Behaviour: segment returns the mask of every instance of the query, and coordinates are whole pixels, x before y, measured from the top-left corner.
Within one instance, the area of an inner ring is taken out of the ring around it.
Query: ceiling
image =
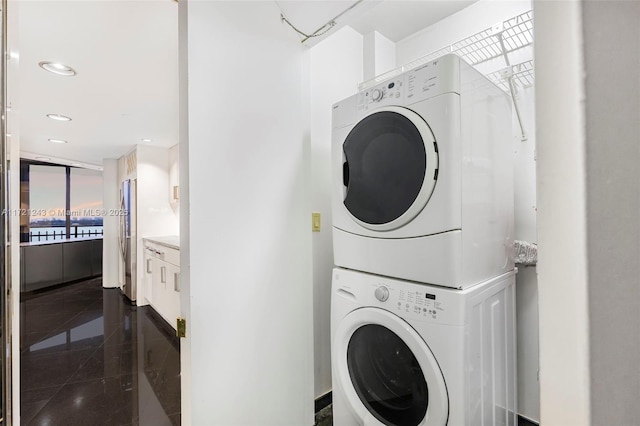
[[[19,108],[21,153],[26,157],[46,156],[54,162],[101,166],[103,158],[117,158],[141,143],[169,147],[178,143],[178,124],[177,3],[171,0],[69,1],[42,0],[18,2],[19,72]],[[349,25],[363,34],[376,30],[396,42],[474,2],[469,0],[434,1],[364,0],[338,19],[338,26]],[[297,1],[286,0],[275,2],[288,19],[304,32],[312,33],[358,1]],[[61,62],[74,68],[78,74],[72,77],[58,76],[45,71],[37,65],[42,61]],[[54,121],[45,116],[51,113],[66,115],[73,119],[69,122]],[[50,138],[67,140],[66,145],[49,142]]]
[[[84,163],[101,164],[104,158],[117,158],[145,139],[151,139],[154,145],[169,147],[178,143],[178,124],[177,3],[170,1],[27,1],[19,3],[19,74],[20,80],[19,99],[21,151]],[[57,61],[73,67],[78,73],[74,77],[60,76],[45,71],[37,65],[42,61]],[[50,113],[62,114],[73,118],[70,122],[53,121],[45,116]],[[67,140],[68,144],[56,144],[49,142],[49,137]]]
[[[276,2],[287,18],[299,29],[307,34],[311,34],[336,17],[342,15],[336,20],[337,26],[348,25],[364,35],[371,32],[376,31],[392,41],[397,42],[439,21],[448,16],[465,8],[478,0],[365,0],[359,3],[357,0],[319,1],[280,0]],[[344,15],[340,13],[349,10]]]
[[[415,0],[411,1],[401,0],[386,0],[366,11],[360,16],[356,16],[347,24],[364,35],[375,30],[392,41],[397,42],[467,7],[478,0]]]

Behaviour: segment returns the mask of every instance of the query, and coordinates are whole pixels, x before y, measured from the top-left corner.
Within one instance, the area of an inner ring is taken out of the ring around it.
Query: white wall
[[[182,377],[190,399],[190,423],[194,425],[313,425],[313,336],[309,159],[308,129],[304,128],[303,58],[301,45],[295,33],[280,21],[280,11],[274,2],[194,2],[187,6],[188,31],[180,31],[181,38],[188,37],[188,147],[181,149],[180,169],[188,171],[188,197],[182,190],[183,222],[188,217],[188,225],[183,223],[181,244],[189,251],[190,262],[187,281],[190,310],[187,314],[187,338],[182,340],[182,356],[190,356],[190,377]]]
[[[168,157],[168,167],[169,201],[171,208],[179,223],[180,208],[179,185],[179,143],[169,148]],[[178,198],[174,198],[174,187],[178,186]]]
[[[313,266],[314,356],[314,368],[315,374],[314,395],[319,397],[331,390],[330,311],[331,284],[333,263],[331,197],[332,180],[331,171],[331,113],[333,104],[356,93],[358,84],[363,80],[363,36],[349,27],[344,27],[310,49],[310,122],[311,144],[311,203],[312,211],[322,213],[322,225],[321,232],[312,234]]]
[[[482,0],[396,43],[397,65],[401,66],[456,42],[498,23],[531,10],[532,6],[529,1],[504,1]],[[534,421],[539,421],[538,344],[538,299],[536,267],[521,267],[516,279],[518,356],[517,360],[518,372],[518,413]],[[513,122],[514,164],[514,187],[515,239],[536,242],[536,192],[535,109],[534,90],[530,88],[517,92],[517,98],[528,139],[522,141],[519,126],[514,113]],[[482,72],[488,72],[505,66],[503,59],[497,59],[479,68]],[[514,63],[532,58],[532,49],[526,48],[511,60]]]
[[[112,215],[105,215],[103,218],[103,250],[102,283],[104,288],[112,288],[119,287],[118,264],[120,258],[119,235],[119,217]],[[119,209],[120,205],[118,171],[118,159],[103,159],[103,208],[108,211],[110,209]]]
[[[640,255],[640,224],[637,218],[640,207],[639,181],[640,81],[637,68],[640,61],[640,4],[636,2],[557,2],[535,1],[537,25],[545,30],[539,32],[536,47],[536,71],[538,75],[538,152],[539,246],[541,417],[543,424],[570,424],[619,425],[636,424],[640,416],[638,366],[640,347],[640,318],[637,307],[640,296],[640,277],[637,266]]]

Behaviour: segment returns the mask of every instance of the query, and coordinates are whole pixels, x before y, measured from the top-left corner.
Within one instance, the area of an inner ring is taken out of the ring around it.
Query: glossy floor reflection
[[[148,307],[136,308],[126,304],[118,289],[102,289],[101,279],[94,279],[23,298],[21,302],[21,425],[180,425],[180,359],[178,339],[170,333],[165,323]]]

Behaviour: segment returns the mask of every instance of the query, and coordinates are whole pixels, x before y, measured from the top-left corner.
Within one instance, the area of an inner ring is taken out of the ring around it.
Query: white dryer
[[[513,177],[511,117],[511,104],[506,94],[456,55],[446,55],[363,91],[334,105],[332,120],[332,166],[333,182],[332,201],[334,260],[337,266],[436,285],[463,288],[513,269]]]
[[[413,283],[337,268],[333,272],[331,328],[332,347],[333,421],[334,426],[375,426],[380,425],[419,426],[517,425],[517,413],[515,314],[515,275],[513,271],[464,290],[455,290]]]

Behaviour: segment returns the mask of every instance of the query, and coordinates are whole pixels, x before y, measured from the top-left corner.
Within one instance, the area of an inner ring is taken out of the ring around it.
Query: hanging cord
[[[513,82],[513,69],[510,63],[506,49],[504,44],[502,31],[496,34],[496,36],[500,44],[506,64],[509,70],[508,73],[507,81],[512,98],[512,100],[518,121],[520,127],[521,133],[521,140],[526,142],[527,138],[524,128],[518,104],[516,98],[516,93],[515,88]]]
[[[313,37],[317,37],[321,36],[325,34],[333,28],[336,24],[336,20],[355,7],[359,4],[365,0],[358,0],[350,6],[340,13],[331,19],[311,34],[307,34],[303,32],[294,26],[285,16],[285,15],[277,1],[275,2],[280,9],[281,13],[280,17],[282,22],[286,23],[296,32],[304,37],[301,41],[301,44],[305,42],[309,39]]]
[[[281,21],[286,23],[295,31],[306,38],[303,41],[303,42],[310,38],[320,36],[326,33],[332,29],[337,23],[333,20],[327,23],[310,35],[303,32],[296,27],[285,17],[283,13],[280,14]]]

